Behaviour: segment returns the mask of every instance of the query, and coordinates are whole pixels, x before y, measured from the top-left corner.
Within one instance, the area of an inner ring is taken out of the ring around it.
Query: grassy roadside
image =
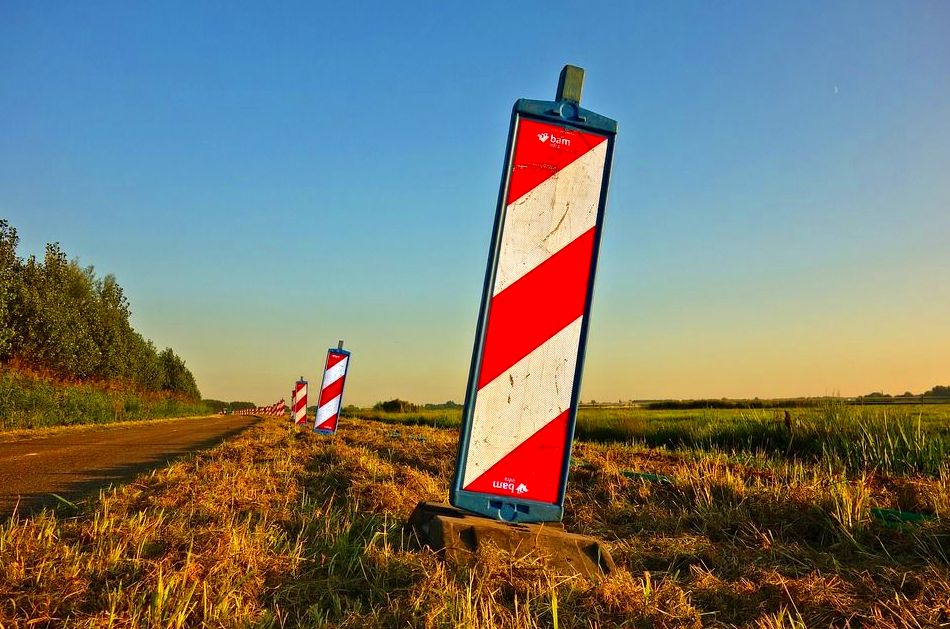
[[[138,426],[192,419],[210,418],[220,418],[222,415],[213,415],[206,413],[201,413],[196,415],[191,415],[168,417],[160,417],[149,419],[131,420],[101,424],[58,425],[40,428],[20,428],[5,430],[0,430],[0,443],[4,443],[43,438],[66,433],[73,434],[79,432],[118,429],[131,429]]]
[[[0,368],[0,431],[84,424],[99,424],[148,419],[208,415],[208,409],[199,401],[191,401],[165,393],[109,388],[98,385],[55,382],[5,368]]]
[[[658,451],[635,445],[578,443],[567,499],[568,528],[605,538],[622,570],[600,583],[556,577],[532,559],[514,562],[485,548],[473,570],[451,571],[407,537],[401,526],[418,500],[445,498],[458,434],[453,430],[349,420],[334,439],[299,433],[278,420],[268,420],[234,440],[108,492],[73,512],[45,513],[0,524],[0,626],[140,627],[321,626],[354,627],[804,627],[808,626],[927,627],[950,622],[950,468],[933,477],[866,473],[856,478],[797,461],[767,469],[739,464],[715,453]],[[872,507],[914,509],[937,516],[916,524],[888,525],[871,516]],[[656,473],[661,483],[636,473]]]

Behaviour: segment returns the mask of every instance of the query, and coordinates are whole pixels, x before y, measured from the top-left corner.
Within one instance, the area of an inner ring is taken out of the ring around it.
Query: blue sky
[[[297,376],[318,380],[325,349],[343,337],[354,354],[346,402],[369,403],[397,396],[422,401],[463,398],[511,105],[519,97],[551,99],[562,64],[581,65],[587,72],[583,104],[620,122],[582,398],[779,396],[919,390],[950,381],[950,42],[950,5],[941,2],[462,4],[43,3],[6,1],[0,7],[0,214],[19,229],[24,256],[58,240],[68,254],[116,276],[130,297],[137,330],[183,355],[207,397],[267,402],[286,395]]]

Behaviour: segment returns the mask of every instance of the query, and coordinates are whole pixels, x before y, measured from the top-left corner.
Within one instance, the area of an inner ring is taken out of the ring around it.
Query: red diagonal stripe
[[[478,385],[479,390],[584,313],[595,227],[586,232],[494,297],[490,303],[486,334]]]
[[[326,370],[334,366],[346,358],[346,354],[331,352],[328,355],[326,366]]]
[[[321,393],[319,405],[320,407],[342,393],[344,378],[341,377],[323,389]]]
[[[607,137],[572,129],[522,118],[519,123],[511,170],[506,205],[512,203],[604,141]],[[539,138],[539,134],[547,134],[547,138],[543,141]]]
[[[338,413],[334,414],[323,422],[323,423],[316,427],[317,429],[333,430],[337,421]]]
[[[560,465],[539,465],[538,461],[555,461],[559,462],[563,460],[569,409],[559,415],[515,448],[504,457],[466,486],[464,490],[495,495],[512,496],[520,498],[552,503],[557,501],[560,479]],[[528,491],[519,494],[515,489],[523,483]]]

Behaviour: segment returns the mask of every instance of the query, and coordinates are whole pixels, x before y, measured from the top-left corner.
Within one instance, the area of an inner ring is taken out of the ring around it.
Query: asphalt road
[[[18,513],[25,514],[60,502],[51,494],[57,494],[74,503],[95,492],[99,487],[126,482],[139,474],[164,465],[191,452],[213,446],[260,421],[254,416],[214,416],[202,418],[139,424],[132,426],[115,425],[101,428],[62,432],[51,436],[0,443],[0,517],[6,517],[16,509]]]

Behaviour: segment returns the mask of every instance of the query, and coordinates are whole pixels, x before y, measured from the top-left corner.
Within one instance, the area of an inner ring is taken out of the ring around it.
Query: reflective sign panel
[[[571,119],[544,115],[561,104],[520,100],[516,105],[484,296],[464,413],[458,465],[451,500],[455,506],[507,520],[550,521],[561,517],[595,268],[606,197],[606,188],[616,124],[585,110],[570,109]]]
[[[330,435],[336,431],[341,408],[345,381],[351,352],[345,350],[332,348],[328,351],[314,427],[314,431]]]
[[[307,408],[308,386],[307,381],[301,379],[295,383],[293,399],[293,419],[296,424],[302,425],[307,423]]]

